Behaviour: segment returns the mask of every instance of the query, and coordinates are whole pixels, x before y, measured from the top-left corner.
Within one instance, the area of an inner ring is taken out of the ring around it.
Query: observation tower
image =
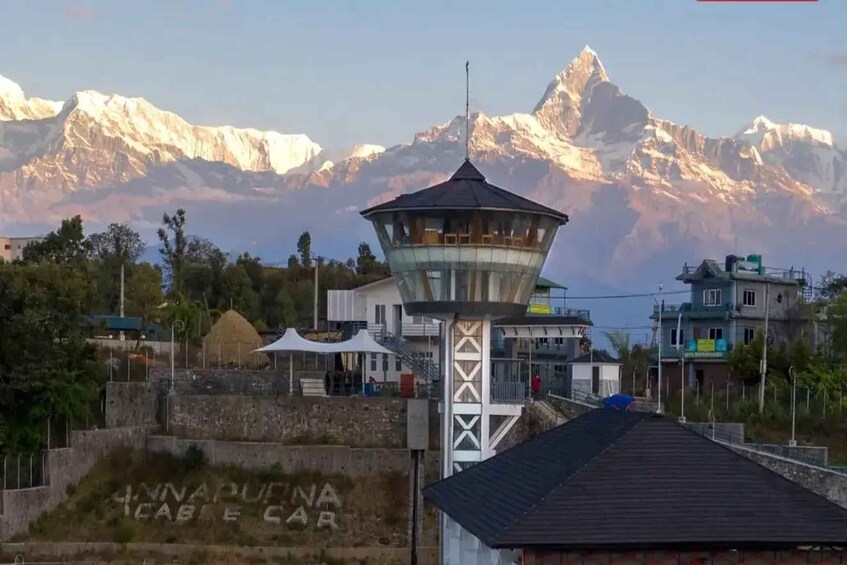
[[[372,223],[395,280],[408,315],[422,315],[442,320],[442,379],[443,395],[441,407],[442,474],[445,478],[493,455],[497,445],[519,418],[522,408],[520,404],[498,404],[491,399],[491,360],[492,320],[525,316],[529,300],[558,229],[569,220],[565,214],[490,184],[467,158],[449,180],[365,210],[360,214]]]

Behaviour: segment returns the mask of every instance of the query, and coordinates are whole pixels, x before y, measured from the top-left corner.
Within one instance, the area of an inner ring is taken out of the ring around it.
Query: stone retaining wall
[[[26,531],[29,524],[41,514],[58,506],[65,498],[68,485],[75,483],[87,474],[96,463],[112,451],[121,448],[143,449],[147,431],[144,427],[133,428],[72,432],[71,437],[71,447],[49,450],[47,455],[48,485],[28,489],[0,491],[3,501],[2,507],[3,513],[0,517],[0,540],[5,540],[16,534]]]
[[[327,444],[361,447],[404,448],[406,441],[406,406],[405,399],[345,397],[313,398],[305,397],[271,397],[228,395],[203,395],[187,396],[178,395],[168,397],[168,434],[189,439],[213,439],[234,441],[271,442],[286,444]]]
[[[106,388],[106,428],[113,428],[141,426],[156,426],[156,391],[152,383],[140,382],[108,382]]]
[[[762,465],[847,509],[847,475],[828,469],[807,464],[794,460],[759,451],[738,445],[723,444],[740,454]]]
[[[218,440],[198,440],[184,439],[171,436],[148,436],[146,444],[147,450],[154,452],[165,452],[181,457],[191,445],[195,445],[202,450],[211,465],[240,465],[250,469],[265,469],[277,464],[284,473],[310,472],[347,475],[353,477],[366,476],[381,472],[395,472],[408,473],[411,465],[410,452],[405,449],[385,449],[353,448],[345,446],[289,446],[277,443],[237,442]],[[429,471],[438,470],[438,452],[426,452],[426,466]]]

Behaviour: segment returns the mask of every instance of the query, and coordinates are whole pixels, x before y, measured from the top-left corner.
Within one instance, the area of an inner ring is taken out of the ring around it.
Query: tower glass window
[[[452,313],[489,314],[494,317],[519,315],[524,311],[559,226],[567,222],[567,216],[487,183],[479,172],[467,160],[449,181],[415,193],[403,195],[392,201],[362,212],[374,225],[378,238],[398,285],[407,313],[442,317]]]

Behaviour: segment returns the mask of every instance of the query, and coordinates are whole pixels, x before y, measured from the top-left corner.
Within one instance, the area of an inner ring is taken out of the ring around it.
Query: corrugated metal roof
[[[425,497],[492,548],[606,549],[647,548],[784,548],[808,545],[847,545],[847,511],[762,466],[661,416],[597,409],[423,490]]]
[[[569,221],[566,214],[542,205],[486,182],[485,178],[471,162],[466,160],[448,181],[411,193],[401,195],[391,201],[364,210],[361,214],[366,217],[374,213],[391,211],[437,209],[453,210],[466,209],[478,209],[516,211],[521,211],[553,217],[562,223]]]

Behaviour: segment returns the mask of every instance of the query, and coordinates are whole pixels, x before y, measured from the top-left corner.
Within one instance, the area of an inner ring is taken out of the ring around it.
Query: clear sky
[[[240,126],[307,134],[323,146],[335,148],[365,142],[387,145],[410,141],[413,134],[464,112],[464,60],[472,60],[472,106],[489,114],[530,111],[553,76],[588,43],[599,54],[613,82],[662,117],[694,126],[708,135],[728,135],[760,113],[776,121],[793,121],[830,129],[843,138],[847,132],[847,0],[820,0],[815,3],[702,3],[691,0],[509,0],[347,0],[146,0],[0,0],[0,74],[19,82],[30,95],[66,100],[74,91],[89,88],[145,98],[198,124]]]

